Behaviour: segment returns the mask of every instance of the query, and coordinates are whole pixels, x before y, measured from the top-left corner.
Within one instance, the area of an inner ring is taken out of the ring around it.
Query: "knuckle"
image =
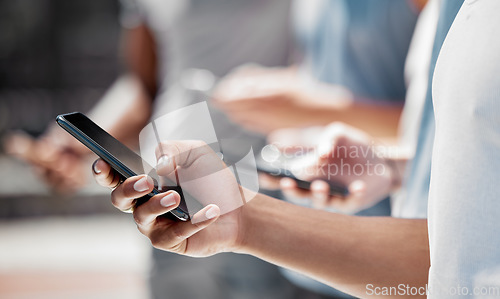
[[[328,126],[327,131],[329,136],[332,140],[337,141],[347,137],[347,129],[346,125],[340,122],[334,122]]]
[[[169,141],[161,141],[158,146],[157,149],[164,149],[168,148],[172,146],[172,143]]]
[[[178,243],[174,245],[169,247],[168,248],[167,250],[171,252],[173,252],[181,254],[185,253],[185,250],[182,249],[186,247],[183,246],[183,243]]]
[[[116,207],[116,208],[120,208],[120,204],[121,204],[119,200],[116,195],[115,191],[114,190],[111,194],[111,201],[112,205]]]
[[[158,159],[161,155],[162,156],[166,149],[168,149],[171,145],[172,144],[168,141],[161,141],[155,149],[155,154]]]
[[[207,143],[203,141],[199,140],[196,140],[192,141],[192,143],[193,147],[197,148],[198,147],[203,147],[207,145]]]
[[[142,216],[141,218],[141,215],[135,211],[134,210],[133,217],[133,218],[138,227],[143,227],[144,225],[144,220]]]
[[[336,121],[328,125],[328,129],[332,132],[340,132],[344,130],[345,126],[342,122]]]
[[[136,194],[138,193],[135,189],[134,190],[133,183],[129,182],[125,182],[127,183],[123,183],[122,193],[124,198],[130,199],[135,198],[139,195]]]

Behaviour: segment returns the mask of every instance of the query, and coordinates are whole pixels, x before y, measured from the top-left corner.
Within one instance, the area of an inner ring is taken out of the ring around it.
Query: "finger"
[[[126,180],[115,189],[111,194],[111,200],[113,205],[117,208],[123,211],[129,210],[133,207],[135,199],[139,198],[148,194],[152,191],[154,187],[154,183],[152,179],[146,175],[137,176],[131,177]]]
[[[329,197],[330,186],[324,181],[320,180],[316,180],[312,182],[311,187],[311,194],[312,194],[311,198],[312,204],[313,207],[319,209],[324,209],[328,203]]]
[[[293,179],[287,178],[282,178],[280,181],[280,187],[284,195],[289,197],[302,198],[307,198],[311,197],[311,192],[308,190],[298,188],[297,184]]]
[[[236,113],[243,112],[247,109],[251,109],[256,110],[259,105],[254,102],[260,100],[260,98],[250,97],[242,94],[238,97],[233,97],[235,96],[229,98],[221,96],[217,97],[214,97],[214,102],[216,106],[227,112]]]
[[[19,132],[9,133],[5,138],[5,149],[8,155],[12,155],[20,159],[28,162],[35,165],[39,165],[40,164],[36,156],[34,151],[36,142],[31,136],[21,131]]]
[[[156,157],[158,162],[165,162],[161,159],[165,159],[170,164],[174,163],[178,166],[188,166],[193,163],[194,160],[201,156],[210,152],[210,147],[206,143],[202,141],[189,140],[187,141],[163,141],[156,147],[155,152]]]
[[[348,189],[350,194],[360,194],[365,192],[366,190],[366,184],[364,181],[360,180],[357,180],[348,185]]]
[[[173,191],[168,191],[168,192],[156,195],[151,198],[146,202],[135,209],[133,215],[134,219],[138,226],[141,230],[148,231],[154,222],[157,217],[166,213],[172,210],[178,206],[181,200],[180,196],[177,192]]]
[[[42,169],[43,170],[39,173],[42,173],[42,178],[45,183],[54,191],[59,194],[64,194],[64,188],[62,188],[63,182],[63,177],[59,176],[54,170]]]
[[[366,196],[365,191],[366,193],[366,182],[359,180],[353,182],[348,186],[349,192],[348,197],[344,198],[339,198],[338,200],[332,201],[331,206],[336,209],[344,213],[354,213],[359,211],[365,207],[364,200]]]
[[[220,210],[218,206],[214,205],[208,205],[193,216],[191,222],[176,222],[166,226],[157,226],[147,235],[150,239],[154,247],[165,250],[182,254],[186,254],[187,244],[187,239],[204,229],[217,220],[220,215]]]
[[[120,177],[106,162],[99,158],[93,163],[92,168],[94,177],[97,183],[102,186],[110,188],[116,187],[120,181]]]

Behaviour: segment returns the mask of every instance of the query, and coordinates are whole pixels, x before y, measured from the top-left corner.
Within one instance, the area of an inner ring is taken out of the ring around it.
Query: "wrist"
[[[237,235],[233,244],[230,250],[231,252],[240,253],[248,253],[248,236],[250,232],[249,227],[251,227],[253,221],[251,215],[257,212],[258,201],[259,201],[261,195],[259,192],[255,197],[242,206],[238,215],[238,228]]]

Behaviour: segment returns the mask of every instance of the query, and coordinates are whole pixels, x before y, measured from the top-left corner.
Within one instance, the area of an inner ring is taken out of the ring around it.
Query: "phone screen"
[[[144,173],[143,163],[147,163],[142,158],[126,146],[113,137],[97,125],[84,115],[80,113],[70,113],[70,114],[61,115],[66,121],[72,125],[78,130],[85,135],[81,137],[88,137],[90,142],[94,141],[98,145],[105,151],[117,160],[116,162],[121,162],[126,169],[127,167],[130,173],[121,173],[123,171],[119,169],[116,170],[126,178],[134,175]]]
[[[149,166],[141,157],[101,128],[82,113],[76,112],[72,113],[60,115],[56,118],[58,124],[109,164],[116,171],[125,179],[140,174],[144,174],[144,165]],[[183,200],[180,206],[171,213],[181,220],[188,220],[189,216]],[[146,197],[137,200],[137,204],[141,204],[154,195],[160,193],[158,190],[158,181],[156,173],[150,173],[149,176],[152,177],[155,185],[153,192]],[[166,187],[165,190],[176,190],[183,198],[182,189],[172,182],[172,186]],[[150,165],[148,169],[154,169]]]

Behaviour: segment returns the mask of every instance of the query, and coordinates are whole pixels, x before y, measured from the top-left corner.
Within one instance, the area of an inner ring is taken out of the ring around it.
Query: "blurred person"
[[[324,127],[318,127],[305,130],[289,129],[278,130],[272,133],[268,138],[286,154],[298,148],[304,148],[313,150],[315,145],[319,142],[324,150],[330,144],[334,145],[328,157],[338,160],[329,162],[337,163],[344,159],[348,159],[349,150],[340,153],[345,157],[332,156],[336,149],[345,149],[345,139],[358,141],[358,145],[353,147],[355,151],[365,147],[366,156],[380,156],[394,160],[394,164],[385,166],[392,170],[389,176],[385,175],[365,176],[363,180],[358,176],[350,177],[338,177],[346,186],[350,186],[351,196],[342,200],[336,197],[330,197],[327,193],[329,187],[320,180],[313,182],[312,192],[296,189],[293,180],[282,179],[282,188],[293,197],[309,197],[316,207],[330,206],[346,212],[355,212],[364,207],[372,205],[392,192],[398,191],[391,202],[391,208],[393,216],[399,213],[406,196],[412,196],[411,202],[420,203],[418,208],[414,207],[412,212],[420,218],[426,218],[426,209],[427,195],[421,196],[415,196],[416,190],[408,193],[407,188],[397,188],[401,185],[403,178],[406,184],[411,181],[409,177],[405,172],[407,161],[412,160],[416,151],[418,132],[419,126],[427,125],[429,118],[429,108],[424,111],[424,104],[430,100],[428,91],[431,87],[429,76],[433,71],[431,67],[431,58],[440,9],[440,2],[432,0],[425,8],[420,15],[415,30],[406,62],[405,73],[407,84],[407,93],[402,117],[399,126],[398,140],[394,145],[381,143],[380,138],[371,136],[364,132],[338,122]],[[310,169],[316,163],[320,166],[320,161],[309,158],[294,163],[293,167],[300,172],[301,163],[305,162],[308,171],[303,171],[304,174],[317,172]],[[453,16],[457,13],[460,6],[459,0],[452,10],[448,8],[441,10]],[[305,175],[302,179],[315,180],[315,176]],[[444,26],[441,20],[440,29]],[[453,19],[448,21],[448,27]],[[415,160],[412,164],[418,164]],[[430,168],[427,176],[430,175]],[[343,206],[347,204],[351,207]]]
[[[365,121],[367,119],[362,119]],[[263,76],[262,76],[260,77],[265,77]]]
[[[380,175],[365,176],[363,180],[355,181],[358,191],[351,194],[356,198],[341,199],[327,196],[328,188],[322,181],[313,182],[312,194],[295,188],[295,182],[284,179],[282,187],[287,191],[309,197],[323,205],[342,206],[348,204],[347,210],[357,210],[367,205],[372,205],[381,198],[379,194],[387,194],[378,187],[396,187],[403,182],[403,187],[393,202],[392,215],[397,217],[410,218],[427,218],[427,213],[429,190],[429,185],[431,174],[431,160],[434,137],[435,122],[432,95],[432,83],[434,70],[439,52],[447,34],[463,2],[459,0],[432,0],[422,15],[412,46],[408,63],[415,65],[419,60],[422,70],[411,79],[410,86],[414,92],[408,94],[405,106],[405,116],[401,124],[401,140],[398,147],[387,147],[365,133],[341,124],[333,124],[323,130],[320,138],[322,143],[321,147],[330,151],[327,160],[320,154],[318,160],[314,159],[304,160],[306,168],[322,167],[323,163],[337,163],[343,158],[348,159],[349,152],[342,152],[343,157],[333,156],[337,148],[356,141],[354,149],[360,151],[361,147],[366,152],[379,151],[375,156],[389,159],[390,163],[385,163],[388,169],[392,169],[390,176]],[[416,135],[407,127],[419,127]],[[315,178],[306,176],[303,178],[312,180]],[[309,170],[302,173],[310,173],[315,171]],[[426,84],[422,85],[423,79],[424,75]],[[343,180],[349,178],[333,178]],[[439,22],[435,21],[439,15]],[[327,146],[333,145],[334,149]]]
[[[438,55],[446,35],[461,6],[464,1],[431,1],[421,16],[413,40],[407,63],[407,69],[410,83],[401,126],[402,134],[399,147],[386,148],[372,137],[354,128],[339,124],[333,124],[324,129],[320,138],[321,142],[318,159],[303,159],[304,165],[297,164],[298,174],[324,173],[324,168],[334,166],[339,167],[339,163],[354,165],[362,160],[365,167],[367,161],[372,164],[371,174],[333,177],[334,181],[350,186],[351,194],[346,198],[332,197],[328,195],[329,187],[323,180],[314,181],[311,187],[312,193],[297,188],[294,180],[282,179],[281,186],[288,196],[310,198],[318,207],[329,206],[341,211],[354,212],[372,205],[389,193],[399,190],[392,203],[392,213],[393,217],[427,219],[429,188],[431,174],[431,161],[434,133],[434,113],[432,101],[432,79]],[[390,171],[379,174],[374,173],[373,167],[378,163]],[[325,177],[305,175],[301,179],[312,180]],[[365,157],[372,158],[364,162],[359,152],[366,153]],[[420,131],[415,135],[413,131],[416,126]],[[339,153],[338,149],[349,149]],[[357,152],[353,157],[349,151]],[[418,137],[418,147],[414,146]],[[290,132],[286,132],[285,136],[289,136]]]
[[[133,147],[137,146],[139,132],[150,120],[169,112],[205,99],[202,93],[189,89],[200,82],[192,82],[201,74],[204,80],[211,77],[222,77],[232,69],[246,63],[254,63],[270,67],[287,65],[290,48],[288,30],[289,0],[270,1],[182,0],[161,1],[135,0],[123,0],[121,22],[124,28],[124,50],[130,74],[120,78],[90,114],[91,118],[117,139]],[[253,258],[229,254],[202,261],[186,258],[155,250],[153,268],[150,274],[151,293],[154,298],[164,298],[168,296],[185,296],[193,298],[254,298],[256,293],[265,298],[289,298],[299,291],[284,280],[275,267]],[[90,152],[65,132],[54,126],[40,140],[33,140],[25,136],[17,136],[12,139],[11,151],[24,158],[34,165],[50,185],[63,192],[73,192],[82,186],[82,169]],[[235,125],[209,103],[209,107],[218,138],[243,138],[250,141],[256,149],[264,143],[264,137],[246,131]],[[199,281],[194,288],[193,281]]]
[[[380,1],[374,2],[363,0],[348,1],[338,0],[333,1],[321,0],[306,1],[295,0],[292,13],[296,40],[301,51],[302,61],[298,67],[285,69],[270,69],[255,67],[239,68],[219,84],[214,93],[218,105],[229,114],[233,120],[251,129],[265,133],[281,128],[317,125],[325,125],[333,121],[341,121],[360,128],[376,136],[391,137],[395,136],[405,94],[405,86],[403,77],[404,63],[418,13],[425,1]]]
[[[429,197],[429,220],[382,217],[356,217],[303,208],[270,198],[260,194],[241,208],[222,215],[217,205],[211,203],[193,217],[203,222],[175,222],[159,216],[177,206],[181,197],[173,191],[158,195],[133,211],[140,231],[149,238],[156,247],[186,255],[202,257],[228,251],[251,254],[283,266],[291,268],[357,296],[415,296],[433,298],[485,297],[490,298],[498,295],[498,284],[492,275],[500,264],[498,258],[500,249],[496,236],[500,226],[498,218],[500,187],[494,182],[500,169],[498,120],[494,112],[499,110],[498,96],[500,61],[497,54],[500,50],[500,39],[495,33],[500,21],[496,16],[500,10],[500,2],[493,0],[465,1],[447,34],[439,29],[445,28],[455,4],[444,0],[434,49],[441,48],[433,75],[432,88],[436,122]],[[202,159],[206,162],[221,163],[217,154],[197,151],[201,144],[195,141],[168,141],[158,145],[165,154],[174,146],[189,154],[178,160],[178,167],[191,171],[199,171],[190,159]],[[150,192],[153,186],[142,192],[134,191],[133,184],[145,176],[137,176],[127,180],[112,192],[112,201],[121,211],[130,208],[134,199]],[[113,186],[111,168],[99,159],[94,166],[97,181],[106,186]],[[229,171],[220,172],[219,186],[204,185],[207,192],[225,188],[227,182],[234,179]],[[170,166],[157,168],[159,174],[175,169]],[[471,55],[477,47],[483,49],[482,55]]]

